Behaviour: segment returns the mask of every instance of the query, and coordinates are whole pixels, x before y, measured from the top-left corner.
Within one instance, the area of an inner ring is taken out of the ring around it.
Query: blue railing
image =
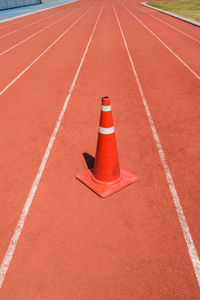
[[[2,10],[12,8],[21,7],[30,5],[39,4],[41,3],[41,0],[0,0],[0,10]]]

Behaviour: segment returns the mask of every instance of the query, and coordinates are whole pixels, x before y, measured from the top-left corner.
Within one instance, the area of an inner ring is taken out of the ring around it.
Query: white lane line
[[[24,14],[25,15],[20,15],[15,17],[7,18],[9,19],[0,20],[0,23],[8,22],[14,20],[14,19],[23,18],[23,17],[38,13],[44,12],[44,11],[56,8],[64,5],[73,4],[75,2],[80,1],[78,0],[74,0],[71,2],[65,3],[55,6],[47,8],[32,12]]]
[[[181,33],[195,41],[199,43],[200,43],[200,40],[198,40],[190,35],[186,33],[181,30],[180,30],[172,25],[155,16],[138,7],[134,7],[137,9],[148,15],[149,15],[159,21],[168,26]]]
[[[199,80],[200,80],[200,76],[194,71],[193,71],[191,67],[184,62],[176,53],[172,50],[151,30],[136,16],[125,6],[123,5],[126,10],[139,22],[156,38],[158,40],[175,56],[191,73]]]
[[[46,17],[40,19],[25,26],[19,28],[15,30],[1,36],[0,35],[0,39],[1,39],[12,34],[24,29],[29,27],[40,22],[52,17],[53,16],[57,15],[58,14],[63,12],[59,11]]]
[[[0,27],[0,30],[2,30],[10,26],[8,25],[6,26],[4,26]],[[20,21],[19,23],[21,23]],[[14,24],[16,24],[15,22]],[[18,24],[18,23],[17,22],[17,24]]]
[[[119,27],[129,59],[133,73],[136,79],[141,98],[147,115],[151,130],[155,141],[162,165],[167,181],[173,200],[176,210],[177,214],[182,230],[188,250],[190,257],[199,286],[200,288],[200,262],[190,231],[183,211],[178,194],[176,190],[170,170],[166,160],[164,152],[153,120],[146,100],[144,94],[133,60],[128,47],[121,25],[114,6],[113,7]]]
[[[30,209],[31,205],[39,184],[41,178],[53,145],[62,120],[74,88],[80,72],[87,53],[89,47],[92,39],[98,22],[103,9],[103,6],[102,6],[93,29],[86,47],[75,75],[67,96],[60,114],[53,132],[51,136],[47,147],[45,152],[41,163],[26,201],[23,209],[17,224],[13,235],[10,241],[7,251],[5,255],[2,263],[0,267],[0,288],[1,288],[8,269],[14,253],[16,247],[27,216]]]
[[[0,22],[0,30],[7,28],[10,26],[17,25],[25,22],[23,20],[19,20],[18,22],[7,23],[7,25],[6,26],[2,26]]]
[[[74,25],[85,15],[91,10],[91,8],[88,10],[83,14],[71,25],[56,39],[53,43],[49,46],[33,61],[19,74],[2,90],[0,92],[0,96],[11,86],[27,71],[40,59],[43,55],[59,41]]]
[[[73,12],[78,11],[76,10],[80,8],[77,8],[73,10],[69,13],[68,13],[62,17],[53,22],[46,26],[41,29],[28,37],[25,39],[16,44],[4,51],[0,53],[0,57],[1,56],[7,53],[15,48],[20,45],[32,38],[43,31],[57,23],[63,19],[67,17],[73,13]]]
[[[155,7],[148,5],[148,2],[141,2],[141,6],[142,5],[151,9],[151,10],[158,11],[163,14],[168,15],[177,19],[188,23],[196,26],[200,27],[200,23],[197,21],[190,19],[187,18],[165,10]]]

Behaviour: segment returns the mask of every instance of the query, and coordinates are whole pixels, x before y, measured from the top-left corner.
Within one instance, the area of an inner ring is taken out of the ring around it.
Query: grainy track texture
[[[199,28],[143,7],[136,1],[119,1],[83,0],[0,24],[0,169],[0,241],[1,279],[0,299],[33,300],[38,299],[91,300],[200,299],[199,283],[200,225],[200,187],[199,183],[200,155],[199,131],[200,125],[199,77],[200,63],[200,37]],[[75,174],[87,168],[83,153],[95,155],[101,96],[107,96],[111,98],[121,168],[129,170],[139,176],[139,181],[103,200],[76,179]],[[178,206],[167,176],[168,169],[180,201]],[[152,132],[154,128],[160,141],[156,143]],[[25,203],[30,203],[26,213],[22,212]],[[61,123],[57,123],[61,111],[65,113],[60,117]],[[184,214],[182,228],[180,215]],[[163,152],[165,156],[165,161],[160,160]],[[36,174],[40,180],[35,184]],[[53,134],[56,123],[57,131]],[[47,160],[42,159],[45,153]],[[144,98],[148,106],[144,106]],[[42,169],[38,171],[42,161]]]

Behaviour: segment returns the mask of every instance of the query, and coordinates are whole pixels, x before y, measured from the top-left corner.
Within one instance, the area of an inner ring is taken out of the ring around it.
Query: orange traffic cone
[[[75,176],[86,185],[100,196],[104,198],[123,188],[137,180],[136,176],[128,171],[120,170],[119,165],[115,135],[115,129],[113,123],[111,106],[109,97],[102,97],[102,103],[100,121],[95,161],[94,165],[94,169],[87,170]]]

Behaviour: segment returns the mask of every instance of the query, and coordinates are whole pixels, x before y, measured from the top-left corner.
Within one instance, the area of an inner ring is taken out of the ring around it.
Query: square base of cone
[[[92,190],[97,193],[100,197],[105,198],[118,191],[130,184],[134,182],[138,179],[135,175],[128,171],[123,170],[119,171],[121,172],[120,181],[114,184],[98,184],[93,181],[91,176],[92,172],[93,171],[89,169],[89,170],[84,171],[76,175],[76,178],[80,180],[82,182]]]

